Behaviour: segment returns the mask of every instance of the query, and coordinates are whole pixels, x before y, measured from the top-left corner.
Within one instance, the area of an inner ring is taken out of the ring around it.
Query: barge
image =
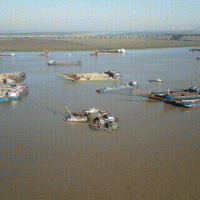
[[[123,49],[111,50],[96,50],[95,49],[94,54],[90,54],[91,56],[102,55],[110,55],[121,54],[125,54],[126,52],[126,50],[122,48]]]
[[[3,54],[5,55],[0,54],[0,59],[7,58],[11,58],[15,56],[15,54],[13,53],[11,54]]]
[[[104,80],[121,80],[122,78],[122,76],[117,72],[113,70],[108,70],[102,73],[85,73],[77,74],[79,73],[71,74],[62,74],[60,75],[61,77],[66,79],[69,80],[77,82],[82,81],[87,81]]]
[[[163,82],[163,80],[159,79],[150,79],[149,82]]]
[[[52,61],[47,62],[47,65],[54,66],[80,66],[81,65],[81,61],[73,62],[56,62],[52,60]]]
[[[200,99],[194,99],[192,100],[178,100],[170,101],[169,103],[176,106],[184,107],[188,108],[195,107],[199,107],[200,105]]]
[[[96,90],[96,92],[103,93],[114,91],[123,90],[134,88],[138,88],[138,82],[136,81],[132,81],[134,82],[129,82],[128,84],[124,85],[122,85],[114,87],[104,87],[106,88]]]

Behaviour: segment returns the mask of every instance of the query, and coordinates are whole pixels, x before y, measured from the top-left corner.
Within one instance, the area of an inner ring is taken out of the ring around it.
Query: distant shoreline
[[[109,38],[92,38],[88,37],[72,38],[37,38],[31,37],[33,38],[27,37],[0,37],[0,52],[40,52],[46,49],[48,52],[61,51],[92,51],[98,49],[98,50],[111,49],[118,49],[123,48],[131,50],[138,49],[149,49],[168,48],[191,47],[196,47],[200,46],[200,37],[195,37],[191,39],[179,40],[172,40],[151,38],[145,39],[147,38],[123,38],[117,37]]]

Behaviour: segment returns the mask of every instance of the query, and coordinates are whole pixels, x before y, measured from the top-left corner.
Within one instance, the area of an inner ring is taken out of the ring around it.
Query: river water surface
[[[126,55],[103,55],[95,57],[90,56],[90,52],[50,52],[47,60],[64,61],[82,61],[82,67],[47,66],[44,58],[38,57],[38,53],[16,53],[16,57],[12,59],[1,59],[0,64],[0,73],[22,71],[26,73],[25,83],[29,86],[29,94],[20,100],[0,104],[1,113],[0,118],[0,184],[0,199],[198,199],[200,190],[200,167],[199,163],[200,153],[199,121],[200,109],[195,107],[190,109],[177,107],[158,101],[149,100],[132,90],[120,91],[101,94],[95,92],[96,89],[121,84],[115,81],[98,81],[77,83],[68,81],[60,77],[60,73],[70,73],[103,72],[109,69],[117,70],[123,77],[122,84],[133,80],[138,81],[140,90],[155,92],[171,90],[187,89],[191,86],[200,86],[200,61],[194,59],[200,54],[190,52],[188,48],[170,48],[168,49],[136,50],[129,50]],[[89,130],[87,123],[68,122],[63,120],[65,113],[61,105],[67,105],[72,112],[80,112],[84,109],[95,108],[103,109],[109,112],[119,119],[119,130],[110,132]],[[162,79],[164,83],[149,83],[148,79],[158,79]]]

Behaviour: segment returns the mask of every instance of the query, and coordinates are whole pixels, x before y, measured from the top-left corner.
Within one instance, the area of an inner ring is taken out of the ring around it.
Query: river
[[[155,92],[171,90],[187,89],[191,86],[200,86],[200,61],[194,59],[199,56],[198,52],[193,53],[187,48],[170,48],[166,49],[128,50],[126,55],[110,55],[90,56],[90,52],[49,52],[48,60],[63,61],[82,61],[81,67],[47,66],[45,58],[37,56],[40,53],[16,53],[16,57],[12,59],[1,59],[0,64],[0,73],[22,71],[26,73],[26,78],[23,82],[29,86],[29,94],[20,100],[0,104],[1,113],[0,120],[0,173],[0,195],[1,199],[147,199],[199,199],[199,180],[200,140],[199,136],[200,125],[199,120],[200,108],[185,108],[177,107],[158,101],[150,100],[141,96],[138,92],[130,90],[99,94],[94,91],[107,86],[113,86],[120,83],[115,81],[98,81],[77,83],[68,81],[60,77],[60,73],[68,74],[72,73],[101,72],[114,69],[122,75],[122,83],[127,83],[131,81],[138,81],[140,91]],[[89,129],[87,123],[68,122],[63,120],[65,113],[61,105],[67,105],[72,112],[80,112],[93,107],[106,110],[119,119],[119,131],[96,131]],[[147,80],[161,78],[163,83],[151,83]]]

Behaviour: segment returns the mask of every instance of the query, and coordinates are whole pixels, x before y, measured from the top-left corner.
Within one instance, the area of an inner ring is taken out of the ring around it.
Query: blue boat
[[[200,105],[200,99],[194,99],[192,100],[185,100],[171,101],[170,103],[173,105],[183,107],[189,108],[194,107],[199,107]]]
[[[129,82],[129,84],[117,86],[115,87],[104,87],[106,88],[96,90],[96,92],[103,93],[109,92],[112,91],[123,90],[133,88],[137,88],[138,86],[138,82],[136,81],[132,82]]]
[[[6,96],[4,92],[4,94],[1,93],[0,96],[0,102],[9,102],[10,101],[9,97]]]

